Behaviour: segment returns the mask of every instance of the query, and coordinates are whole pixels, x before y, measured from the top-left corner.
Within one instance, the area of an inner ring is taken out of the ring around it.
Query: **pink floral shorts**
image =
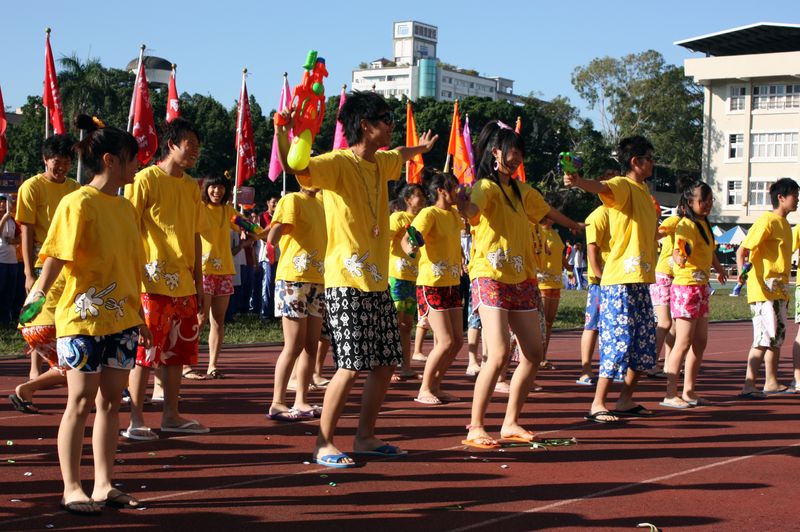
[[[653,306],[664,305],[670,306],[671,293],[670,289],[672,285],[673,278],[663,273],[656,272],[656,282],[649,285],[650,294]]]
[[[686,286],[673,284],[671,287],[671,299],[670,306],[673,319],[680,318],[693,319],[704,318],[708,316],[709,312],[709,301],[711,289],[709,285],[692,285]]]
[[[226,275],[204,274],[203,277],[203,293],[214,296],[226,296],[234,294],[233,279],[233,275]]]

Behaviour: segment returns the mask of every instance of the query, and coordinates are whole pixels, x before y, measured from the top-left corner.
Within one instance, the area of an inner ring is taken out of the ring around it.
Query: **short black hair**
[[[361,120],[376,120],[380,114],[390,110],[389,106],[381,96],[373,92],[364,92],[354,91],[347,99],[339,111],[338,120],[343,126],[347,141],[350,146],[360,143],[363,133],[361,129]]]
[[[171,141],[174,145],[178,145],[187,137],[189,133],[194,133],[200,143],[202,140],[201,135],[191,122],[183,118],[178,117],[165,125],[160,140],[161,154],[164,159],[169,155],[169,142]]]
[[[232,196],[232,182],[227,177],[221,176],[217,176],[215,177],[209,177],[204,179],[202,186],[201,198],[204,203],[208,204],[212,203],[208,195],[208,187],[219,185],[226,187],[221,202],[222,206],[228,203]]]
[[[770,186],[769,191],[773,208],[777,208],[779,205],[779,200],[778,196],[787,196],[798,193],[800,191],[800,187],[797,182],[790,178],[781,178]]]
[[[74,152],[73,148],[75,141],[69,135],[63,134],[56,134],[46,139],[43,143],[41,151],[42,156],[46,160],[56,157],[67,157],[73,160],[74,156]]]
[[[635,157],[646,156],[648,151],[653,152],[653,146],[649,140],[639,134],[621,139],[618,145],[617,152],[617,158],[623,172],[626,173],[632,169],[631,164],[631,159]]]

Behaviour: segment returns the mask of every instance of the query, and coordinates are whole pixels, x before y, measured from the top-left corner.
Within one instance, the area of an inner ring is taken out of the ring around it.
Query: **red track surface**
[[[35,400],[43,415],[18,414],[5,401],[0,411],[0,439],[11,441],[0,458],[0,530],[53,528],[57,530],[175,528],[198,530],[435,530],[630,529],[645,521],[667,530],[689,529],[744,530],[797,529],[797,487],[800,434],[797,422],[800,396],[777,396],[761,401],[738,400],[751,332],[747,322],[713,325],[698,390],[716,405],[679,412],[659,408],[665,381],[648,379],[643,384],[636,398],[659,412],[655,417],[614,426],[584,422],[594,388],[575,385],[579,332],[556,333],[550,350],[558,369],[541,373],[538,380],[546,389],[530,396],[522,422],[547,437],[577,437],[578,445],[538,451],[520,447],[488,452],[469,450],[460,445],[469,413],[472,384],[463,376],[465,354],[458,360],[444,388],[464,398],[464,402],[429,408],[410,401],[417,389],[407,382],[391,388],[379,422],[379,436],[410,451],[404,460],[371,460],[352,470],[332,470],[308,463],[317,423],[281,424],[264,419],[277,348],[228,350],[221,357],[228,380],[184,381],[181,410],[213,428],[209,435],[164,438],[151,444],[120,441],[116,478],[121,488],[142,499],[147,509],[136,511],[105,510],[101,518],[74,517],[58,509],[61,487],[55,440],[65,390],[42,391]],[[28,372],[26,360],[0,362],[0,390],[7,396]],[[355,390],[338,432],[338,446],[348,450],[356,426],[359,391]],[[486,422],[494,435],[499,431],[505,400],[496,394]],[[789,382],[792,325],[783,352],[782,377]],[[91,492],[91,463],[84,459],[84,486]],[[160,413],[153,409],[146,415],[151,427],[159,427]],[[91,454],[88,430],[85,456]]]

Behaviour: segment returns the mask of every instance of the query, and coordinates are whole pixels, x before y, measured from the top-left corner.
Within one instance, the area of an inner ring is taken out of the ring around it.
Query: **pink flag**
[[[333,147],[334,150],[339,149],[347,149],[349,146],[346,139],[343,129],[342,123],[338,121],[338,111],[337,113],[337,117]],[[339,106],[339,110],[341,109],[346,100],[345,87],[347,86],[343,86],[341,92]]]
[[[467,114],[465,118],[465,122],[463,130],[463,136],[470,165],[472,169],[473,175],[476,175],[474,158],[471,135],[469,127],[469,115]]]
[[[173,64],[168,89],[168,94],[166,114],[166,122],[168,123],[172,121],[172,120],[181,116],[179,99],[176,87],[176,68]]]
[[[140,61],[139,73],[134,90],[133,99],[134,103],[133,122],[132,134],[135,138],[139,147],[137,157],[142,165],[146,165],[153,157],[156,153],[158,146],[158,137],[156,132],[145,71],[144,63]]]
[[[6,119],[2,94],[2,90],[0,88],[0,163],[1,165],[8,151],[8,146],[6,136],[7,121]]]
[[[278,154],[278,149],[277,136],[273,138],[271,155],[268,176],[270,180],[274,182],[283,171]],[[291,105],[291,89],[288,81],[288,77],[284,75],[283,85],[278,106],[278,111],[281,111]]]

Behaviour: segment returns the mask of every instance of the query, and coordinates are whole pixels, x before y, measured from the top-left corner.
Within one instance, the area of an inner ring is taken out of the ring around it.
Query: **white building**
[[[520,103],[520,96],[513,94],[513,80],[507,78],[482,76],[473,71],[452,67],[440,62],[437,55],[438,35],[438,27],[414,21],[394,22],[393,37],[393,59],[382,58],[371,62],[367,68],[354,70],[352,74],[352,89],[359,91],[373,90],[383,96],[400,98],[404,95],[413,101],[421,97],[431,97],[437,100],[451,101],[469,96],[488,97],[495,100],[504,99],[513,103]]]
[[[704,87],[704,119],[703,178],[712,187],[716,199],[712,215],[713,222],[751,224],[763,212],[772,208],[768,190],[771,183],[780,178],[788,177],[800,182],[800,157],[798,146],[800,139],[800,24],[757,23],[751,25],[684,40],[674,43],[696,52],[706,53],[706,57],[687,59],[684,64],[686,74]],[[793,223],[800,221],[800,215],[793,213],[788,219]]]

